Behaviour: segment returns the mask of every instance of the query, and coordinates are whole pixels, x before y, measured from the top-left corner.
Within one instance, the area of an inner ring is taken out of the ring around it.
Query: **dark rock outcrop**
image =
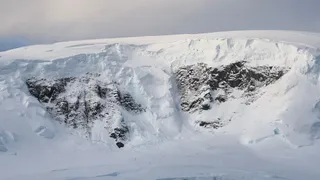
[[[216,129],[222,126],[220,122],[218,121],[208,122],[204,121],[200,121],[199,124],[200,127],[211,128]]]
[[[211,105],[214,103],[225,103],[230,97],[231,92],[236,89],[243,91],[243,96],[252,96],[260,87],[269,85],[269,84],[273,83],[283,76],[287,71],[287,69],[277,67],[267,66],[250,67],[246,65],[246,62],[238,62],[216,68],[210,67],[202,62],[194,65],[190,65],[179,68],[174,74],[180,92],[181,108],[184,111],[192,113],[198,111],[200,112],[211,109]],[[202,122],[198,125],[206,127],[207,126],[217,127],[211,122]]]
[[[129,93],[121,91],[115,82],[106,82],[99,80],[99,75],[87,74],[88,75],[78,78],[73,77],[67,78],[62,78],[53,80],[32,78],[27,80],[26,83],[30,94],[37,98],[39,102],[43,104],[54,119],[65,124],[69,127],[76,129],[83,129],[88,138],[91,138],[92,128],[97,121],[103,122],[104,128],[108,131],[111,138],[115,139],[116,144],[119,148],[124,146],[124,142],[129,138],[129,128],[122,115],[122,111],[127,111],[133,114],[141,113],[145,111],[141,104],[137,103]]]

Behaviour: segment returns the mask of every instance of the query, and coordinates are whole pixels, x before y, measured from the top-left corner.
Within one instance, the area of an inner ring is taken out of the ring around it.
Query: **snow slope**
[[[316,171],[320,158],[317,152],[320,147],[316,140],[320,137],[319,73],[320,49],[320,35],[312,33],[279,31],[246,31],[244,32],[225,32],[206,34],[131,38],[79,41],[24,47],[0,53],[0,175],[1,179],[95,179],[155,179],[181,177],[193,177],[233,179],[320,179],[320,174]],[[123,150],[117,149],[110,139],[98,125],[94,128],[92,142],[85,140],[78,131],[66,128],[52,119],[41,104],[29,93],[25,83],[27,79],[32,77],[47,78],[80,77],[88,73],[100,73],[102,78],[116,80],[121,88],[128,92],[140,103],[146,106],[146,114],[130,117],[129,123],[131,128],[130,140]],[[232,91],[233,99],[224,103],[213,105],[210,111],[191,113],[181,111],[179,95],[173,73],[183,66],[204,63],[211,67],[216,68],[245,60],[248,67],[271,66],[288,69],[287,73],[273,84],[260,88],[251,104],[247,104],[240,91]],[[213,119],[221,119],[226,124],[218,129],[206,129],[196,125],[197,120],[209,121]]]

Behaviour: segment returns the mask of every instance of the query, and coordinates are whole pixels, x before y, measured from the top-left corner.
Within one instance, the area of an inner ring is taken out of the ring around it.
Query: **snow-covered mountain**
[[[320,137],[320,79],[320,35],[312,33],[280,31],[245,31],[204,34],[130,38],[79,41],[24,47],[0,53],[0,173],[6,178],[20,179],[24,176],[34,179],[153,179],[180,177],[197,177],[222,179],[295,179],[319,179],[320,175],[314,168],[319,164],[320,157],[316,152],[320,148],[317,141]],[[36,164],[25,168],[26,162],[31,160]],[[208,160],[217,158],[218,162]]]

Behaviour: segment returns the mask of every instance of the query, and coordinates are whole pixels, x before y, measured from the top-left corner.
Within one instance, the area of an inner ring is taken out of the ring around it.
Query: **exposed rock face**
[[[181,97],[181,110],[192,113],[198,111],[203,111],[211,109],[212,103],[225,103],[230,97],[231,92],[235,89],[243,91],[243,96],[252,96],[260,87],[269,85],[283,76],[288,71],[282,68],[269,66],[251,67],[245,65],[245,62],[239,62],[217,68],[208,67],[206,64],[200,63],[179,68],[175,73],[175,77],[177,82]],[[205,127],[209,127],[218,128],[219,126],[217,122],[200,122],[199,125]]]
[[[110,137],[114,139],[119,148],[124,147],[125,143],[129,139],[130,129],[123,114],[124,112],[128,112],[133,115],[139,114],[145,112],[145,108],[141,104],[137,103],[131,95],[127,92],[122,91],[117,83],[105,79],[96,74],[88,74],[82,77],[72,77],[49,80],[45,79],[32,78],[27,80],[26,83],[30,93],[35,97],[44,105],[53,118],[71,128],[83,130],[88,138],[92,138],[92,131],[97,127],[103,127]],[[253,97],[260,87],[269,85],[277,80],[285,74],[287,70],[282,68],[266,66],[254,67],[249,67],[243,62],[239,62],[217,68],[210,67],[202,63],[181,67],[174,73],[180,94],[182,110],[190,113],[206,111],[212,108],[213,103],[221,104],[227,102],[232,96],[233,90],[239,90],[244,97]],[[219,117],[214,120],[206,119],[208,120],[198,119],[196,122],[200,127],[216,129],[224,125]]]
[[[33,78],[27,80],[26,83],[30,93],[39,100],[40,103],[44,104],[48,111],[52,116],[56,120],[67,125],[69,127],[83,129],[88,138],[90,138],[92,129],[95,123],[102,122],[104,128],[108,131],[111,138],[115,139],[116,145],[120,148],[124,146],[124,142],[129,139],[129,129],[122,115],[122,111],[127,111],[133,114],[138,114],[145,111],[141,104],[138,104],[129,93],[121,91],[115,82],[101,81],[98,75],[87,74],[86,76],[78,78],[73,77],[50,80]]]

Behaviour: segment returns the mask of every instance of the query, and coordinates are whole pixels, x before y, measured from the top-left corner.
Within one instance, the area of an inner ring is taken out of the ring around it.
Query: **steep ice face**
[[[14,123],[32,124],[30,133],[35,133],[42,137],[54,138],[54,127],[50,126],[52,118],[71,128],[75,128],[85,136],[96,142],[109,142],[105,139],[121,143],[132,142],[139,144],[151,141],[156,142],[177,137],[184,131],[203,130],[204,127],[218,128],[222,131],[246,133],[256,129],[267,129],[270,134],[277,128],[280,135],[297,134],[294,130],[313,124],[312,129],[313,136],[317,137],[317,118],[314,112],[309,113],[318,99],[305,98],[297,100],[293,105],[288,99],[309,90],[314,98],[318,92],[317,64],[319,58],[317,49],[305,46],[263,39],[231,38],[213,38],[207,37],[153,42],[129,44],[131,41],[120,43],[103,42],[96,45],[92,43],[77,44],[74,42],[43,46],[29,47],[1,54],[0,74],[1,92],[0,112],[6,114],[7,109],[19,111],[19,115],[6,115],[3,129],[14,129],[17,133]],[[293,113],[299,112],[301,117],[312,114],[303,124]],[[260,136],[260,132],[249,135],[251,139]],[[310,126],[301,133],[310,135]],[[51,117],[45,116],[47,110]],[[297,109],[291,111],[291,105]],[[95,72],[102,76],[94,76]],[[300,104],[306,105],[299,109]],[[278,121],[284,124],[278,126]],[[281,107],[288,107],[288,111]]]
[[[56,79],[53,80],[32,78],[27,80],[26,83],[30,94],[37,98],[39,102],[43,104],[52,117],[61,123],[63,123],[72,128],[83,132],[88,139],[92,139],[92,134],[95,134],[95,127],[104,128],[107,135],[116,140],[116,144],[119,148],[124,146],[124,142],[129,139],[129,128],[122,114],[123,111],[127,111],[133,114],[139,114],[145,112],[145,110],[141,104],[136,103],[130,94],[119,89],[116,83],[108,80],[99,78],[99,74],[87,74],[86,76],[80,77],[75,77]]]

